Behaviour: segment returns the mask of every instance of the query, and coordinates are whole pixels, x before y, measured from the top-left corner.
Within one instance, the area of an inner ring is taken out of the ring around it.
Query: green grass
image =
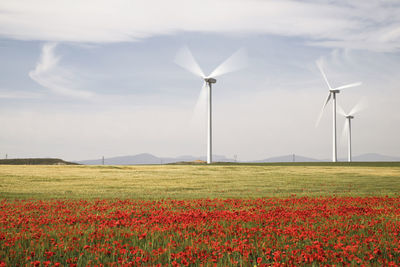
[[[16,166],[8,165],[0,165],[0,198],[32,198],[37,199],[66,198],[76,199],[115,198],[151,199],[172,198],[182,199],[205,198],[247,198],[270,197],[287,197],[293,194],[300,196],[325,196],[329,195],[348,196],[368,196],[397,195],[400,190],[400,163],[301,163],[267,164],[230,164],[222,163],[211,165],[158,165],[136,166],[93,166],[71,165],[65,166],[23,165]]]

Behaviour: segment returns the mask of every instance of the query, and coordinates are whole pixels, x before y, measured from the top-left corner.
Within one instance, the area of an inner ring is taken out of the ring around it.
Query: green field
[[[135,166],[90,166],[74,165],[66,166],[0,165],[0,198],[25,198],[42,199],[63,198],[82,199],[105,198],[158,199],[165,198],[187,199],[200,198],[248,198],[271,197],[287,197],[294,194],[298,196],[325,196],[329,195],[348,196],[380,196],[384,195],[393,196],[400,192],[400,163],[340,163],[336,164],[326,163],[299,163],[295,164],[218,164],[209,166],[205,165],[157,165]]]

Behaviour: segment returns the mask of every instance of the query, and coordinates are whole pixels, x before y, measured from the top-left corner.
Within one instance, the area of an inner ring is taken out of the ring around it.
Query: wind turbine
[[[215,78],[224,74],[238,70],[242,68],[246,65],[246,52],[242,49],[239,50],[222,63],[209,75],[205,76],[202,70],[193,56],[189,49],[185,45],[178,53],[175,59],[175,63],[180,66],[204,80],[199,99],[200,100],[202,95],[207,94],[207,117],[208,121],[207,138],[207,164],[212,163],[212,84],[215,84],[217,80]]]
[[[334,88],[331,87],[325,74],[320,63],[320,62],[317,61],[317,65],[328,87],[329,91],[328,95],[325,101],[317,121],[316,125],[317,127],[322,116],[324,110],[330,99],[332,98],[333,104],[333,143],[332,160],[333,162],[337,162],[337,147],[336,126],[336,94],[340,93],[340,90],[353,87],[359,86],[363,83],[359,82],[353,83]]]
[[[343,129],[343,136],[345,136],[347,129],[348,145],[348,162],[352,162],[352,158],[351,131],[351,120],[354,119],[354,115],[360,111],[365,108],[366,105],[365,102],[359,102],[354,106],[348,114],[346,113],[340,105],[338,105],[338,112],[343,116],[346,118],[345,123]]]

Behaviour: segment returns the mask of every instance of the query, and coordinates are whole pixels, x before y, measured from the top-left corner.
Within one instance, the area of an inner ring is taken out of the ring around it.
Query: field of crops
[[[247,198],[274,197],[289,197],[293,194],[300,196],[325,196],[329,195],[352,196],[393,196],[400,192],[400,163],[372,163],[368,164],[354,163],[350,164],[344,163],[334,164],[326,163],[310,164],[291,164],[277,165],[273,164],[241,165],[170,165],[136,166],[48,166],[28,165],[22,166],[0,165],[0,198],[55,199],[53,198],[82,199],[111,198],[156,200],[168,198],[181,199],[210,198]]]
[[[1,197],[0,208],[0,266],[91,266],[103,264],[107,266],[136,265],[149,266],[207,266],[215,264],[219,266],[236,266],[349,265],[398,266],[400,262],[400,166],[273,166],[268,165],[246,166],[235,165],[219,166],[174,166],[142,166],[128,167],[94,166],[0,166]]]

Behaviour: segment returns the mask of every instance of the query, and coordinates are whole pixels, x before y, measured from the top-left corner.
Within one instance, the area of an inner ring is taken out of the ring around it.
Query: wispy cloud
[[[57,45],[56,43],[48,43],[43,45],[41,57],[36,65],[35,69],[29,72],[29,77],[42,86],[50,90],[54,93],[67,96],[81,98],[88,98],[94,95],[92,92],[85,91],[77,89],[76,88],[77,79],[73,73],[67,69],[59,66],[60,57],[55,55],[54,51]]]
[[[41,98],[42,96],[41,94],[29,92],[21,91],[16,91],[6,90],[0,89],[0,99],[34,99]]]
[[[25,0],[18,1],[4,0],[0,8],[0,36],[25,40],[38,40],[84,42],[91,43],[133,41],[156,35],[173,34],[179,32],[213,32],[239,34],[258,33],[301,37],[313,45],[332,47],[365,49],[379,51],[396,51],[400,49],[400,2],[391,0],[348,1],[344,0],[333,1],[323,0],[294,1],[288,0],[272,0],[268,1],[250,0],[205,0],[201,1],[187,0],[151,0],[147,1],[135,0],[90,0],[86,1],[40,0],[35,1]]]

